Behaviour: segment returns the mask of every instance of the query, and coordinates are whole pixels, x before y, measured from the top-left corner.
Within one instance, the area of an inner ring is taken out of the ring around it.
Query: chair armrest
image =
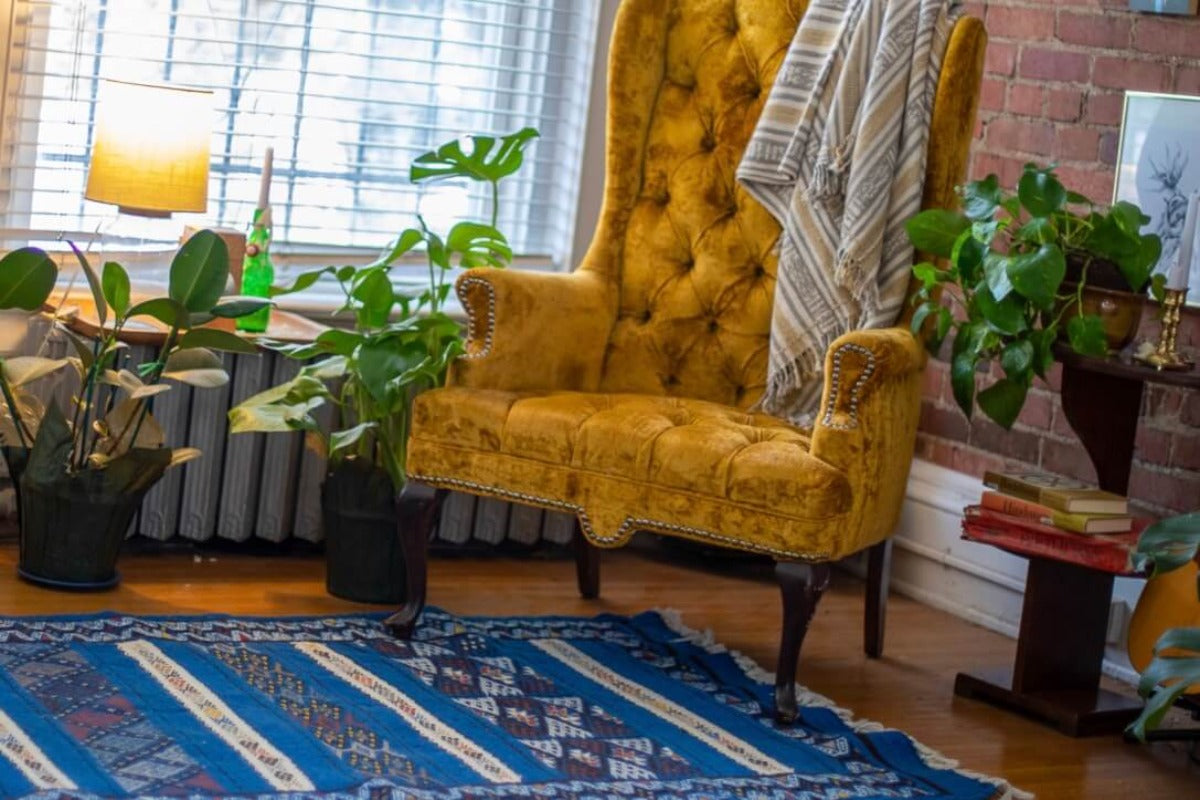
[[[604,279],[594,272],[582,270],[567,274],[515,270],[473,269],[460,276],[455,288],[467,315],[468,328],[465,352],[452,366],[449,384],[512,391],[569,390],[594,391],[599,384],[605,351],[615,319],[616,295]]]
[[[859,518],[849,529],[859,531],[862,539],[844,552],[852,552],[880,541],[892,532],[905,496],[908,473],[913,456],[921,405],[921,378],[927,355],[917,340],[905,327],[853,331],[836,339],[826,355],[822,402],[813,429],[811,454],[846,473],[854,495],[851,513]]]

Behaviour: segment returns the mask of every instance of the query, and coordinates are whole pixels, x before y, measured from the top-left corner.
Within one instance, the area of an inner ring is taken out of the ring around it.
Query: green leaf
[[[1017,418],[1024,403],[1028,387],[1026,383],[1005,378],[997,381],[991,386],[978,393],[977,399],[980,409],[990,418],[1006,430],[1010,428]]]
[[[346,356],[352,356],[355,350],[364,340],[363,335],[335,328],[323,332],[316,337],[315,342],[321,351]]]
[[[1075,315],[1068,321],[1067,330],[1070,344],[1075,351],[1081,354],[1102,357],[1106,356],[1108,351],[1102,320],[1098,316],[1089,314]]]
[[[1134,566],[1140,569],[1147,569],[1152,567],[1155,575],[1166,573],[1183,566],[1195,557],[1200,546],[1200,511],[1158,520],[1146,528],[1139,538],[1134,557]]]
[[[962,232],[970,226],[969,220],[958,213],[942,209],[929,209],[919,213],[907,222],[905,226],[910,240],[917,250],[931,255],[948,259],[952,257],[955,243]]]
[[[1117,264],[1131,292],[1141,292],[1145,289],[1147,282],[1151,280],[1151,275],[1162,254],[1162,242],[1157,234],[1149,234],[1136,237],[1137,244],[1134,249],[1118,258]]]
[[[512,252],[505,237],[494,227],[472,222],[460,222],[453,227],[446,238],[446,247],[449,252],[459,254],[461,267],[468,268],[488,266],[503,268],[512,260]]]
[[[44,250],[32,247],[24,247],[7,253],[0,261],[0,310],[17,308],[28,311],[40,310],[52,291],[58,274],[57,266]]]
[[[1068,190],[1067,193],[1067,202],[1071,204],[1080,205],[1095,206],[1094,202],[1089,198],[1077,192]]]
[[[1054,361],[1053,345],[1057,341],[1058,333],[1058,326],[1053,324],[1045,328],[1033,330],[1029,334],[1029,339],[1034,349],[1034,355],[1032,366],[1035,373],[1044,380]]]
[[[951,273],[937,268],[934,264],[927,262],[922,262],[913,266],[912,270],[914,275],[917,279],[921,280],[926,289],[933,289],[938,283],[953,279]]]
[[[224,368],[222,359],[210,350],[200,347],[173,351],[167,358],[162,377],[200,388],[214,388],[227,384],[230,379]]]
[[[0,368],[3,372],[4,380],[12,387],[19,387],[37,380],[70,365],[73,360],[68,358],[54,359],[35,356],[17,356],[0,360]]]
[[[415,228],[409,228],[402,232],[375,261],[371,262],[368,267],[391,265],[394,261],[412,250],[419,244],[425,241],[426,235],[422,230]]]
[[[1165,298],[1165,286],[1167,278],[1165,274],[1159,273],[1152,276],[1150,288],[1150,292],[1152,296],[1157,302],[1162,303]]]
[[[365,341],[359,348],[357,363],[361,381],[373,399],[380,403],[387,403],[389,398],[389,382],[418,366],[429,355],[426,347],[419,341],[402,343],[394,339],[378,339]]]
[[[1007,274],[1015,291],[1039,308],[1048,311],[1053,307],[1056,294],[1066,273],[1066,264],[1064,255],[1056,244],[1043,244],[1034,252],[1024,253],[1009,257],[1007,261]]]
[[[930,314],[935,312],[939,305],[932,301],[927,301],[917,308],[913,315],[910,326],[913,334],[917,336],[921,336],[923,327]]]
[[[68,244],[76,257],[85,276],[90,289],[100,325],[104,325],[107,319],[108,306],[105,300],[100,281],[83,252],[72,242],[68,240]]]
[[[1008,276],[1008,269],[1009,259],[997,253],[989,251],[985,257],[983,264],[985,280],[989,289],[996,300],[1003,300],[1009,295],[1013,288],[1012,284]]]
[[[1200,682],[1200,627],[1169,629],[1161,636],[1154,649],[1155,657],[1142,674],[1138,686],[1139,694],[1149,698],[1141,714],[1126,730],[1144,742],[1148,730],[1156,728],[1179,696]]]
[[[1014,335],[1026,330],[1028,326],[1025,314],[1025,303],[1014,294],[1009,294],[1003,301],[996,301],[986,283],[981,283],[975,288],[974,303],[989,326],[996,331],[1003,334]]]
[[[1022,205],[1033,217],[1046,217],[1061,209],[1067,199],[1066,190],[1050,170],[1043,170],[1027,167],[1018,184],[1018,196]]]
[[[346,430],[332,432],[329,441],[329,450],[331,454],[354,446],[367,431],[374,429],[379,425],[375,422],[369,421],[360,423]]]
[[[228,251],[224,241],[210,230],[205,229],[196,233],[184,243],[176,254],[170,268],[168,296],[191,312],[207,312],[218,302],[225,289],[229,274]]]
[[[415,183],[427,180],[450,178],[467,178],[480,181],[497,181],[519,169],[523,160],[523,151],[528,142],[538,136],[538,131],[530,126],[497,140],[492,136],[469,136],[470,152],[463,151],[462,141],[457,138],[442,145],[436,150],[421,155],[413,162],[409,178]]]
[[[214,328],[195,328],[185,333],[178,342],[179,350],[197,347],[209,348],[215,350],[238,353],[253,354],[258,353],[258,348],[250,341],[234,333]]]
[[[1015,237],[1020,240],[1041,244],[1045,244],[1058,241],[1059,231],[1051,219],[1043,217],[1035,217],[1016,230]]]
[[[332,267],[325,267],[320,269],[308,272],[302,273],[296,278],[292,285],[286,287],[272,286],[269,290],[269,297],[274,297],[302,291],[312,286],[323,276],[327,274],[334,274],[336,270]]]
[[[228,318],[237,318],[254,313],[272,305],[269,300],[259,298],[241,297],[224,298],[224,300],[211,308],[209,312],[213,317]]]
[[[138,316],[150,316],[172,327],[186,327],[189,321],[188,311],[176,300],[169,298],[153,298],[136,304],[129,309],[127,316],[131,318]]]
[[[119,318],[123,317],[129,309],[131,292],[129,276],[119,263],[112,261],[104,262],[102,270],[101,288],[104,298]]]
[[[1028,339],[1018,339],[1008,344],[1001,353],[1001,365],[1009,379],[1020,382],[1026,386],[1030,383],[1034,362],[1036,356],[1035,347],[1032,341]]]
[[[352,297],[360,302],[358,313],[360,328],[375,328],[386,324],[395,301],[394,289],[384,268],[375,268],[358,274],[363,276],[351,292]]]
[[[951,262],[963,281],[969,285],[979,281],[980,268],[989,252],[982,242],[975,238],[972,230],[968,229],[962,232],[956,241],[951,254]],[[950,274],[947,279],[952,280],[954,276]]]
[[[973,221],[986,221],[994,217],[1002,198],[998,177],[994,174],[989,174],[986,178],[968,183],[963,194],[963,209],[966,216]]]
[[[951,384],[955,400],[964,414],[969,419],[972,414],[974,400],[976,373],[976,356],[970,352],[963,352],[953,357],[951,364]],[[961,327],[958,336],[963,337],[963,331]]]

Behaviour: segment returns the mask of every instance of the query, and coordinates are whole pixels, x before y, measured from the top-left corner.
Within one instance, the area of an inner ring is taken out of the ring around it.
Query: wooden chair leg
[[[575,556],[578,588],[581,596],[586,599],[594,599],[598,597],[600,585],[600,549],[591,544],[583,534],[579,520],[576,518],[572,544]]]
[[[775,570],[780,587],[783,610],[783,620],[775,686],[775,718],[782,724],[790,724],[798,718],[798,710],[795,691],[795,676],[801,646],[818,603],[829,582],[830,570],[828,563],[816,563],[779,561]]]
[[[864,651],[869,658],[878,658],[882,656],[883,651],[892,550],[892,539],[889,537],[868,549],[868,557],[864,625]]]
[[[404,602],[400,610],[385,619],[384,624],[393,635],[406,640],[410,637],[424,607],[426,595],[427,557],[428,544],[437,523],[441,507],[449,492],[410,480],[404,486],[397,501],[398,534],[405,562],[405,579]]]

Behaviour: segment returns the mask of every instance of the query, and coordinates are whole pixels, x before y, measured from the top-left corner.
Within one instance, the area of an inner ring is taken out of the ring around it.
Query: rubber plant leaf
[[[103,264],[101,279],[101,287],[104,298],[119,318],[124,316],[130,307],[131,289],[129,276],[123,267],[118,263],[111,260]]]
[[[207,312],[219,301],[225,288],[229,273],[228,252],[224,241],[210,230],[201,230],[186,241],[175,255],[170,268],[168,296],[190,312]]]
[[[10,252],[0,259],[0,310],[17,308],[28,311],[39,310],[50,296],[58,274],[57,266],[45,252],[37,248],[25,247]]]
[[[65,480],[68,475],[67,469],[74,443],[70,428],[56,401],[52,401],[46,409],[32,447],[22,479],[38,486],[51,486]]]
[[[259,298],[241,297],[227,297],[208,311],[215,317],[226,318],[236,318],[252,314],[274,304],[268,300]]]
[[[182,350],[177,350],[168,356],[162,375],[165,378],[201,388],[213,388],[225,385],[230,379],[225,371],[222,359],[215,353],[205,348],[195,347]]]
[[[257,354],[258,350],[254,343],[236,334],[216,328],[195,328],[187,332],[180,338],[178,346],[181,350],[190,348],[201,347],[228,352],[248,354]]]
[[[150,316],[172,327],[186,327],[189,323],[189,311],[179,302],[170,298],[154,298],[136,304],[129,309],[128,317],[145,316]]]
[[[51,374],[73,363],[74,359],[68,358],[54,359],[35,356],[18,356],[2,360],[4,377],[11,387],[19,387]]]

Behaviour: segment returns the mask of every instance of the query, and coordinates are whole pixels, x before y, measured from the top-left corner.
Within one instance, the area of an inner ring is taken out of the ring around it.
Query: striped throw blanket
[[[955,0],[811,0],[737,172],[741,184],[779,220],[783,228],[771,331],[767,388],[761,403],[764,410],[804,425],[811,422],[821,394],[820,365],[830,344],[847,330],[892,325],[903,306],[913,256],[903,223],[920,209],[932,103],[948,36],[960,10]]]

